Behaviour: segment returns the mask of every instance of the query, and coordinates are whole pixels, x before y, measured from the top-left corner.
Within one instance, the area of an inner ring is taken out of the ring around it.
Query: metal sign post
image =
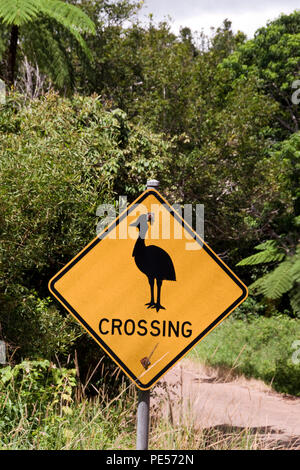
[[[137,431],[136,450],[148,450],[149,427],[150,411],[150,390],[142,390],[138,389],[138,397],[137,420]],[[159,185],[159,181],[155,180],[148,180],[147,182],[146,189],[152,189],[150,188],[158,189]]]
[[[136,450],[148,450],[149,423],[150,394],[150,390],[138,390],[138,397],[137,420],[137,431]]]

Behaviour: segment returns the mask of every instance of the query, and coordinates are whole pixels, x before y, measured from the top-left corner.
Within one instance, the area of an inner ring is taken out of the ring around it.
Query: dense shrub
[[[22,421],[34,429],[40,425],[41,419],[53,418],[54,410],[58,415],[68,412],[68,408],[73,400],[72,396],[74,387],[76,386],[75,369],[70,369],[58,368],[46,360],[38,361],[24,361],[14,367],[8,366],[0,369],[0,435],[3,443],[6,438]]]
[[[51,93],[37,100],[25,102],[21,96],[13,95],[8,98],[6,105],[0,108],[0,263],[0,315],[1,335],[13,349],[19,348],[14,358],[35,357],[50,358],[56,352],[65,352],[67,343],[71,344],[79,331],[72,321],[65,321],[49,299],[47,284],[52,275],[84,247],[96,234],[96,209],[100,203],[115,202],[119,195],[128,195],[129,202],[143,190],[148,176],[163,178],[162,171],[170,146],[160,136],[152,134],[144,127],[132,126],[123,112],[117,109],[110,112],[104,109],[98,97],[86,98],[75,96],[71,99],[60,98],[57,94]]]

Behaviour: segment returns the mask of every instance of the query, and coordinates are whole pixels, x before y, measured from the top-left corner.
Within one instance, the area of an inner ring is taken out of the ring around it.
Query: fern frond
[[[294,313],[296,316],[300,316],[300,287],[298,284],[290,293],[289,295],[290,299],[290,303]]]
[[[37,1],[33,0],[0,0],[0,17],[5,24],[12,25],[20,26],[25,23],[34,19],[38,15],[39,11],[39,6]]]
[[[297,260],[293,265],[291,269],[293,278],[296,282],[300,282],[300,260]]]
[[[278,248],[269,247],[263,251],[260,252],[250,256],[240,261],[237,265],[238,266],[253,265],[267,263],[272,262],[281,261],[285,258],[285,254],[279,251]],[[258,245],[255,249],[260,249]],[[261,247],[266,244],[260,244]]]
[[[292,265],[290,260],[283,262],[278,266],[271,272],[267,274],[260,278],[250,285],[250,289],[256,290],[258,293],[262,294],[266,297],[272,299],[278,299],[285,293],[292,289],[294,282],[291,270]]]
[[[65,3],[60,0],[38,0],[41,13],[56,21],[66,29],[76,40],[80,45],[83,51],[90,60],[92,60],[92,54],[82,36],[83,33],[95,34],[96,30],[95,25],[91,19],[79,8],[71,4]]]
[[[300,246],[299,246],[296,251],[296,253],[293,257],[292,259],[293,265],[291,269],[293,278],[296,282],[300,283]]]
[[[77,33],[84,33],[95,34],[96,30],[95,24],[93,22],[81,9],[74,5],[64,2],[60,0],[38,0],[40,11],[45,14],[54,19],[71,31],[72,30]]]
[[[54,19],[76,35],[83,33],[95,34],[95,26],[93,22],[81,9],[74,5],[66,3],[61,0],[0,0],[0,16],[5,24],[20,26],[35,19],[40,14],[46,15]]]
[[[278,247],[278,245],[276,241],[274,240],[268,240],[264,242],[254,247],[256,248],[253,249],[262,251],[272,249],[277,249]]]

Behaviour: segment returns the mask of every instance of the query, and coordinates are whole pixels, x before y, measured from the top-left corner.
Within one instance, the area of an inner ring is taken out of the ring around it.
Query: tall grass
[[[300,450],[300,438],[292,438],[285,440],[268,432],[263,433],[257,430],[253,430],[247,427],[243,428],[224,426],[218,426],[207,429],[201,429],[191,426],[172,426],[167,420],[163,420],[153,427],[150,439],[150,448],[154,450],[279,450],[283,449],[296,450]]]
[[[234,373],[260,379],[279,392],[300,396],[300,365],[293,358],[295,352],[294,343],[300,340],[300,319],[292,319],[285,315],[279,315],[270,318],[262,317],[253,317],[242,319],[231,317],[227,319],[199,343],[190,354],[190,358],[212,366],[224,367]]]
[[[78,392],[71,379],[73,371],[60,370],[58,374],[60,386],[56,387],[51,373],[51,364],[40,364],[37,360],[34,364],[28,363],[20,365],[18,373],[8,368],[2,369],[0,391],[0,450],[128,450],[135,449],[136,439],[136,420],[137,398],[136,388],[123,382],[118,393],[112,397],[102,389],[94,398],[89,398]],[[286,443],[275,442],[270,436],[245,428],[227,428],[220,426],[208,429],[201,429],[194,423],[192,413],[184,412],[178,424],[174,424],[171,417],[162,415],[160,405],[152,408],[149,450],[205,450],[215,449],[230,450],[235,449],[244,450],[284,448],[299,448],[300,444],[290,442]],[[10,380],[3,380],[3,376],[8,376],[11,371]],[[170,394],[163,395],[170,400]],[[74,393],[70,393],[69,385]],[[46,379],[47,383],[41,386]],[[41,393],[38,397],[38,389]]]
[[[0,449],[29,450],[55,450],[102,449],[132,447],[132,436],[135,426],[136,392],[133,385],[127,386],[125,381],[121,382],[119,393],[114,397],[110,397],[103,387],[95,397],[89,398],[82,394],[82,385],[75,382],[76,369],[59,368],[48,361],[25,361],[14,368],[10,366],[0,369]]]
[[[47,408],[42,411],[39,407],[33,408],[30,415],[24,402],[23,411],[15,421],[11,423],[11,429],[5,434],[1,433],[0,450],[134,450],[136,442],[136,419],[137,397],[136,390],[132,384],[128,387],[124,386],[119,394],[112,399],[99,395],[93,399],[81,398],[79,403],[75,401],[66,408],[59,403],[54,408],[50,402]],[[161,415],[159,408],[152,416],[151,422],[149,446],[149,450],[251,450],[266,449],[299,448],[300,443],[287,442],[277,442],[268,435],[262,435],[249,429],[218,427],[207,429],[199,429],[193,421],[191,416],[185,416],[181,424],[173,424],[169,418]]]

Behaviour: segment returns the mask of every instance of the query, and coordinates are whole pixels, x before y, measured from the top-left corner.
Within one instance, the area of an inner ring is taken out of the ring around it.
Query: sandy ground
[[[296,398],[279,394],[273,391],[261,381],[253,380],[248,380],[242,377],[234,378],[226,377],[226,373],[221,374],[217,371],[190,360],[183,360],[166,374],[156,389],[157,399],[166,397],[161,406],[163,414],[170,416],[170,409],[175,423],[185,420],[190,423],[192,419],[196,427],[205,428],[229,428],[241,429],[248,428],[251,432],[258,433],[284,447],[291,446],[300,450],[300,398]]]

